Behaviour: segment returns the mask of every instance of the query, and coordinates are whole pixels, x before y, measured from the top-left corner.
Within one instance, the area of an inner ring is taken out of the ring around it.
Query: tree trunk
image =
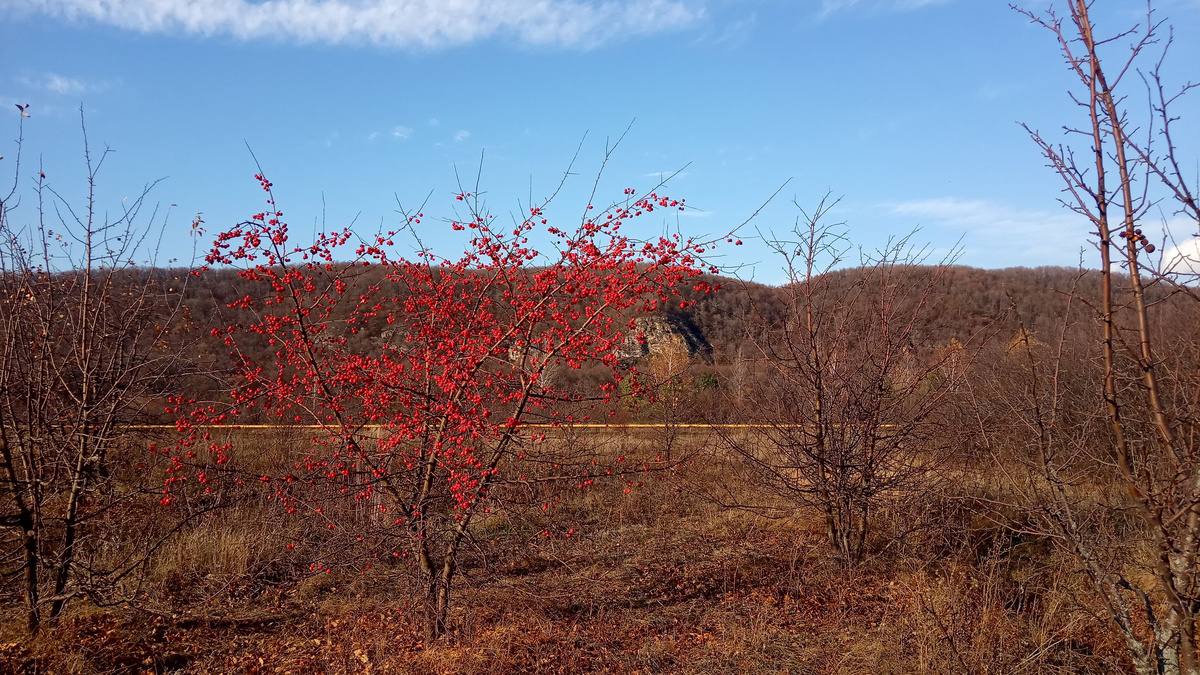
[[[34,519],[29,512],[23,511],[20,517],[20,524],[22,531],[24,559],[25,597],[27,612],[27,626],[31,634],[40,630],[41,620],[39,605],[39,569],[40,565],[38,539]]]
[[[431,643],[444,637],[448,629],[448,619],[451,597],[451,590],[454,567],[453,558],[447,556],[437,570],[430,569],[426,575],[425,629],[427,642]]]
[[[87,465],[85,454],[87,447],[81,449],[77,461],[66,513],[63,549],[58,561],[55,579],[53,600],[49,615],[51,619],[57,618],[66,604],[64,593],[70,579],[71,568],[74,561],[75,546],[78,536],[79,520],[78,516],[80,503],[87,487]]]
[[[31,496],[31,503],[26,502],[21,490],[21,482],[16,471],[16,463],[6,439],[0,436],[0,454],[8,479],[12,486],[12,496],[17,513],[16,524],[21,533],[25,587],[24,591],[26,607],[27,625],[30,633],[36,633],[41,625],[39,585],[40,557],[39,516],[40,501],[35,491]]]
[[[868,519],[869,511],[869,504],[865,502],[860,506],[859,513],[859,521],[857,524],[857,537],[855,547],[854,558],[856,562],[862,560],[866,551],[867,538],[869,533],[869,523]]]
[[[55,577],[53,598],[49,614],[50,619],[55,619],[60,615],[68,599],[63,595],[70,579],[70,574],[74,559],[74,548],[78,534],[78,504],[83,490],[73,490],[70,497],[66,520],[62,553],[59,558]]]
[[[826,505],[825,512],[825,516],[828,540],[831,547],[836,551],[842,553],[841,541],[842,539],[837,519],[832,505]]]

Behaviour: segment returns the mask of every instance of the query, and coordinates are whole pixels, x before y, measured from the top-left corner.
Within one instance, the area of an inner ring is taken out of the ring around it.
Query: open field
[[[678,444],[691,458],[671,471],[647,475],[631,490],[618,481],[570,493],[550,512],[521,519],[497,516],[478,521],[479,545],[465,554],[449,639],[426,647],[408,576],[399,568],[360,566],[310,575],[304,555],[287,547],[299,534],[266,503],[236,506],[205,521],[164,546],[149,563],[132,604],[108,609],[80,605],[63,618],[61,627],[31,642],[21,637],[15,611],[5,619],[0,658],[11,670],[101,672],[185,670],[189,672],[841,672],[1110,672],[1121,667],[1120,652],[1097,619],[1076,603],[1076,579],[1045,543],[1011,534],[995,523],[979,502],[995,490],[987,476],[956,470],[952,486],[918,513],[895,511],[880,516],[878,549],[862,566],[842,567],[831,554],[818,519],[807,513],[769,519],[749,510],[723,508],[710,498],[742,491],[736,471],[705,451],[714,441],[706,432],[685,431]],[[583,437],[613,453],[654,453],[662,432],[647,429],[639,432],[590,432]],[[238,444],[257,449],[260,461],[273,462],[301,441],[262,430],[241,430]],[[572,535],[538,536],[546,528]]]
[[[0,0],[3,108],[11,116],[0,152],[0,675],[191,673],[860,673],[1200,675],[1200,216],[1198,0],[313,0]]]

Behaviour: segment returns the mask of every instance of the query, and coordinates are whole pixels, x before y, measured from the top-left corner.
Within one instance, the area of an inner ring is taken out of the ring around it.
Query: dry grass
[[[264,529],[251,506],[221,514],[176,540],[155,558],[146,577],[148,596],[163,609],[178,600],[176,616],[161,616],[126,608],[95,610],[79,604],[57,629],[33,641],[4,636],[0,662],[27,672],[165,672],[179,667],[190,672],[386,672],[409,673],[618,672],[911,673],[1110,672],[1124,668],[1107,629],[1087,612],[1069,567],[1040,542],[1016,541],[972,510],[968,494],[948,495],[919,513],[885,513],[884,523],[931,522],[900,545],[884,547],[864,565],[843,569],[826,550],[820,524],[807,514],[772,521],[744,511],[721,509],[693,486],[729,478],[720,465],[700,463],[681,468],[689,480],[657,474],[628,495],[617,485],[571,494],[549,515],[520,520],[498,516],[480,522],[492,545],[464,562],[450,639],[425,647],[418,618],[406,601],[408,579],[396,568],[306,577],[299,558],[283,549],[287,531]],[[547,523],[577,526],[577,536],[543,539],[534,534]],[[624,439],[625,448],[655,439]]]

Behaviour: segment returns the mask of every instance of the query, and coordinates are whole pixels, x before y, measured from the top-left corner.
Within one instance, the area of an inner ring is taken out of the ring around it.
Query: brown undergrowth
[[[659,473],[627,494],[620,484],[572,494],[541,520],[520,521],[497,517],[480,524],[501,535],[466,561],[450,637],[425,646],[419,612],[404,603],[406,577],[385,566],[308,576],[301,556],[287,549],[288,531],[251,526],[256,514],[235,509],[180,537],[156,556],[146,575],[143,602],[103,609],[78,602],[57,625],[33,640],[21,634],[16,613],[6,614],[0,642],[0,663],[4,672],[367,672],[390,673],[631,672],[961,673],[1106,672],[1123,669],[1119,646],[1080,598],[1077,575],[1046,542],[1024,539],[999,525],[968,480],[960,494],[940,496],[917,513],[886,513],[880,520],[912,531],[901,541],[881,539],[865,563],[846,568],[831,555],[819,521],[805,513],[777,519],[715,505],[695,486],[729,478],[719,465],[699,460],[676,469],[689,479]],[[551,538],[536,535],[547,526],[561,526]]]

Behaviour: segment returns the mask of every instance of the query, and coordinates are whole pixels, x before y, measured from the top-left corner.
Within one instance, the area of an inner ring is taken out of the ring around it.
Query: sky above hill
[[[262,209],[248,144],[273,180],[295,231],[320,221],[367,231],[399,221],[395,206],[428,203],[421,235],[436,247],[459,246],[436,216],[449,213],[459,176],[472,187],[482,158],[482,184],[493,211],[508,215],[529,199],[552,192],[583,138],[577,170],[551,212],[577,219],[607,143],[634,123],[604,172],[599,194],[618,199],[624,186],[648,188],[677,171],[666,191],[686,198],[694,209],[653,226],[719,234],[745,220],[785,181],[792,179],[749,226],[783,233],[797,214],[792,200],[808,206],[827,191],[844,198],[834,215],[866,246],[920,226],[918,237],[944,252],[961,239],[963,263],[988,267],[1078,263],[1087,227],[1056,204],[1060,187],[1017,122],[1052,133],[1078,113],[1064,93],[1070,83],[1053,39],[997,0],[193,0],[0,0],[0,101],[4,143],[0,175],[11,177],[17,103],[29,103],[22,183],[28,185],[39,157],[52,185],[65,196],[83,193],[79,107],[84,106],[92,146],[114,148],[101,174],[101,206],[111,211],[156,178],[153,200],[171,211],[162,261],[190,257],[192,217],[201,211],[210,233]],[[1155,4],[1180,32],[1168,73],[1177,80],[1200,79],[1200,0],[1166,0]],[[744,245],[724,260],[763,281],[779,281],[778,267],[748,229]],[[1100,0],[1100,28],[1122,30],[1137,21],[1146,4],[1139,0]],[[1190,164],[1200,151],[1200,101],[1195,95],[1179,108],[1187,133],[1178,140]]]

